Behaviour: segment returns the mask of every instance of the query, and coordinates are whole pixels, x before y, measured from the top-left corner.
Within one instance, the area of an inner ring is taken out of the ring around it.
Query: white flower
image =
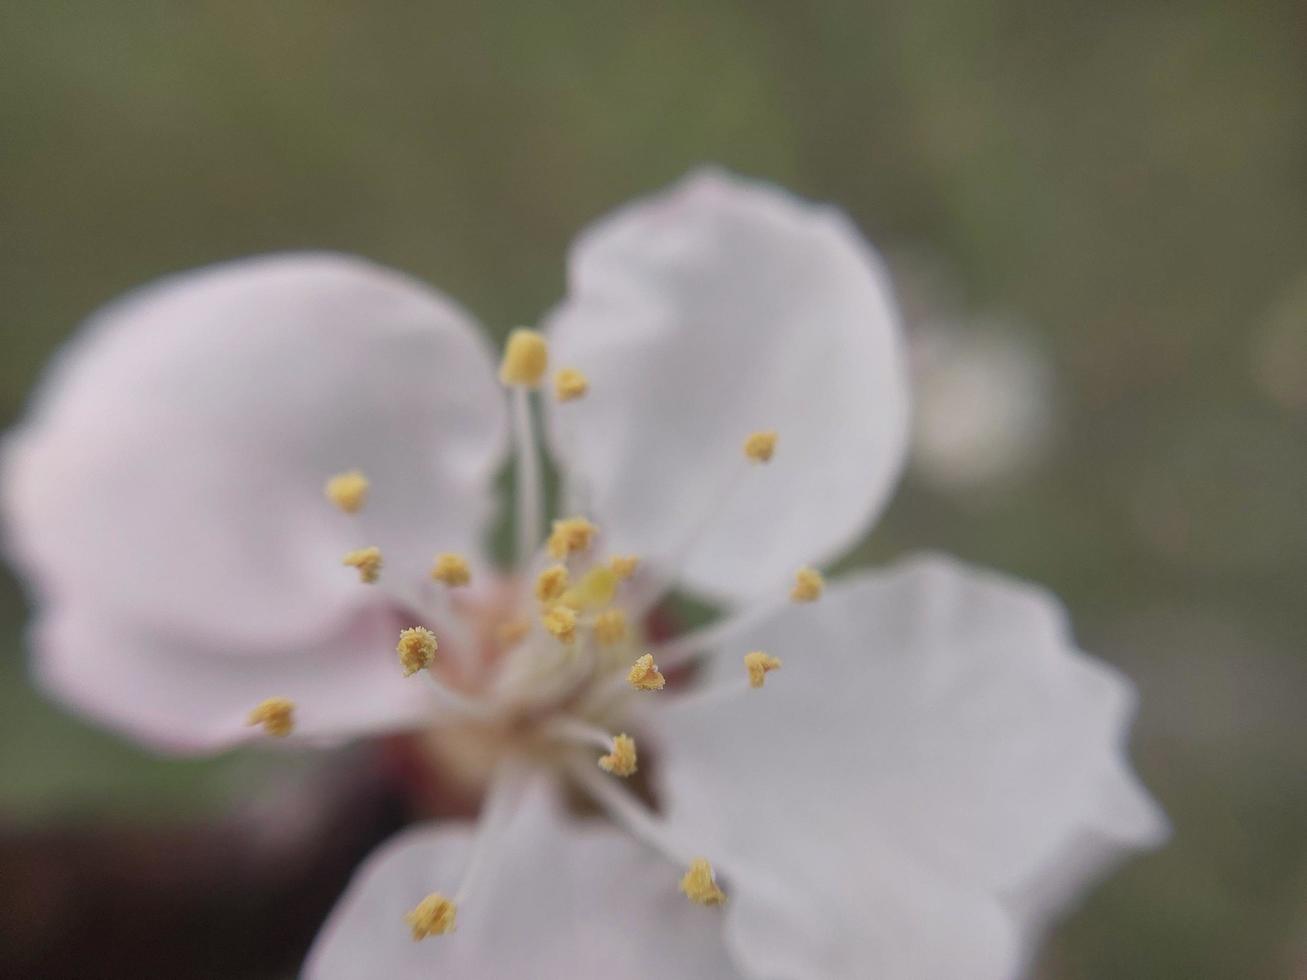
[[[964,321],[935,320],[919,325],[911,334],[915,403],[912,461],[915,472],[937,489],[963,494],[1018,480],[1036,464],[1048,447],[1053,428],[1052,372],[1041,351],[1016,328],[996,319],[977,317]]]
[[[1115,853],[1158,841],[1165,824],[1123,758],[1133,690],[1116,672],[1077,653],[1056,601],[1041,591],[933,557],[825,587],[816,570],[860,538],[885,502],[904,459],[908,415],[899,333],[879,262],[840,213],[710,171],[621,210],[584,233],[571,254],[568,296],[537,333],[515,333],[501,364],[506,401],[484,342],[457,306],[407,278],[340,255],[292,255],[244,261],[171,279],[108,308],[57,365],[4,455],[4,503],[14,553],[41,600],[33,635],[39,679],[73,706],[150,743],[177,750],[213,750],[253,735],[320,739],[416,728],[442,771],[489,787],[477,829],[444,825],[403,834],[366,863],[325,929],[306,968],[311,977],[474,975],[481,977],[1007,977],[1019,972],[1042,922]],[[509,430],[516,448],[518,568],[496,574],[479,551]],[[730,611],[705,629],[665,641],[645,634],[646,615],[673,585],[718,600]],[[543,407],[566,508],[546,540],[531,405],[546,364],[564,370]],[[577,786],[632,835],[565,814],[558,790]],[[622,781],[638,768],[651,779],[657,812]]]

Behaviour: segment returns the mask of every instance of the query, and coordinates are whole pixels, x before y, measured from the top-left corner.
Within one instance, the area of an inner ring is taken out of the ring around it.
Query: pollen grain
[[[272,697],[261,702],[248,713],[247,724],[252,726],[259,725],[269,735],[276,737],[286,737],[293,731],[295,703],[291,699],[283,697]]]

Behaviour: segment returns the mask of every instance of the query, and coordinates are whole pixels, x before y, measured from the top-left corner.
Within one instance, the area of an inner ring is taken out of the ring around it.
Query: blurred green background
[[[1110,879],[1057,933],[1038,969],[1047,978],[1307,976],[1307,440],[1307,7],[1300,2],[1207,3],[925,0],[909,3],[664,3],[301,3],[9,2],[0,7],[0,423],[16,419],[43,363],[87,312],[126,289],[167,272],[251,252],[310,246],[355,251],[415,273],[456,296],[495,331],[533,320],[561,294],[565,245],[579,226],[618,202],[667,183],[698,162],[714,161],[844,206],[892,260],[912,319],[994,317],[1016,321],[1050,373],[1052,442],[1015,480],[974,488],[910,475],[889,516],[856,558],[877,562],[909,548],[936,547],[1049,584],[1068,601],[1083,645],[1122,666],[1143,690],[1134,757],[1176,824],[1174,843]],[[207,763],[156,760],[48,705],[26,684],[19,586],[6,579],[0,587],[0,809],[11,822],[106,814],[153,819],[225,805],[256,761],[238,755]]]

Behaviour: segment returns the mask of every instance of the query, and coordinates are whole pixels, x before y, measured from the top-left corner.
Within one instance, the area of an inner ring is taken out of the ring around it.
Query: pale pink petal
[[[615,550],[638,553],[652,563],[675,562],[688,538],[694,542],[683,571],[688,585],[716,596],[739,598],[777,585],[800,564],[833,558],[861,537],[884,504],[901,468],[906,443],[907,391],[896,316],[881,263],[846,217],[829,207],[815,206],[776,188],[708,171],[693,174],[666,192],[623,208],[580,235],[570,256],[568,297],[548,320],[554,361],[581,369],[590,379],[589,395],[551,410],[552,441]],[[718,505],[743,461],[742,442],[755,430],[777,430],[780,442],[773,462],[750,473],[723,507]]]
[[[1062,844],[1056,856],[1042,864],[1031,877],[1017,885],[1006,897],[1006,902],[1027,935],[1036,941],[1042,930],[1072,906],[1092,884],[1112,871],[1137,848],[1162,843],[1169,833],[1169,824],[1160,809],[1125,765],[1117,764],[1104,773],[1095,797],[1097,804],[1078,831]]]
[[[1120,778],[1128,769],[1123,748],[1131,716],[1132,688],[1118,673],[1076,651],[1059,605],[1045,592],[941,558],[928,558],[832,587],[815,606],[779,606],[773,616],[750,616],[711,661],[704,684],[739,684],[740,695],[671,702],[658,718],[660,770],[669,817],[680,838],[695,837],[746,871],[817,883],[808,902],[827,901],[826,881],[842,877],[855,914],[870,915],[886,901],[886,876],[902,874],[905,902],[922,895],[922,876],[994,902],[1037,903],[1040,884],[1060,903],[1068,896],[1052,885],[1066,869],[1073,884],[1084,881],[1083,851],[1072,846],[1088,831],[1105,831],[1115,853],[1157,844],[1165,826],[1143,789]],[[760,692],[746,689],[741,656],[759,648],[784,660]],[[871,943],[875,936],[832,931],[805,937],[817,956],[826,943]],[[941,919],[918,930],[914,941],[953,942],[960,935]],[[887,850],[898,857],[899,871],[877,870]]]
[[[380,597],[339,564],[346,550],[376,544],[384,550],[387,582],[416,585],[435,551],[476,549],[490,505],[491,478],[503,452],[505,413],[486,346],[465,314],[447,300],[408,277],[353,258],[328,254],[290,254],[239,261],[173,277],[143,289],[99,312],[58,361],[40,389],[28,418],[4,445],[3,502],[11,549],[44,596],[80,609],[90,605],[132,625],[151,624],[186,636],[200,634],[232,653],[292,645],[351,620],[358,608]],[[327,477],[357,467],[373,481],[368,505],[356,518],[336,511],[322,495]]]
[[[118,627],[59,610],[42,617],[32,631],[36,681],[86,715],[161,751],[185,753],[218,750],[244,740],[283,744],[247,722],[250,710],[267,698],[286,697],[295,702],[295,729],[286,741],[330,741],[349,736],[403,730],[417,726],[436,710],[422,677],[405,678],[393,650],[399,623],[387,610],[361,611],[345,628],[317,638],[307,637],[301,647],[273,655],[235,657],[190,635]]]
[[[405,832],[384,846],[362,866],[318,938],[304,971],[308,980],[356,980],[363,977],[384,977],[388,980],[426,980],[433,977],[474,977],[478,980],[726,980],[737,975],[724,952],[719,911],[692,906],[677,890],[679,870],[644,850],[608,824],[568,820],[547,795],[535,791],[524,800],[467,900],[458,907],[456,931],[414,942],[403,915],[433,890],[451,896],[459,883],[472,841],[471,827],[426,826]]]
[[[1009,915],[991,895],[941,874],[872,834],[841,841],[823,840],[807,829],[775,843],[765,856],[715,840],[706,845],[720,850],[719,872],[728,891],[726,935],[728,947],[747,976],[775,980],[862,980],[871,976],[919,980],[964,977],[968,980],[1007,980],[1015,975],[1020,959],[1017,934]],[[790,791],[780,780],[754,806],[763,810],[772,798]],[[749,816],[773,827],[766,816]]]

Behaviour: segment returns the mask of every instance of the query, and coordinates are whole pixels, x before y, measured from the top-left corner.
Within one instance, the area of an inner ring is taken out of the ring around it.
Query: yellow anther
[[[247,725],[260,725],[269,736],[284,737],[290,734],[294,727],[294,718],[295,702],[284,697],[273,697],[263,701],[250,711],[247,718]]]
[[[418,941],[434,935],[441,935],[455,930],[457,907],[455,903],[439,893],[430,893],[419,904],[406,914],[405,920],[411,927],[413,940]]]
[[[543,336],[534,330],[519,328],[511,332],[506,344],[499,371],[499,379],[504,385],[535,387],[544,375],[548,364],[548,345]]]
[[[820,572],[813,568],[805,566],[796,571],[795,584],[790,593],[791,599],[796,602],[812,602],[817,600],[822,594],[825,584],[824,579]]]
[[[361,509],[365,503],[370,484],[366,476],[360,470],[352,470],[335,475],[326,481],[324,492],[329,500],[346,513],[355,513]]]
[[[554,390],[556,398],[560,403],[575,400],[584,396],[588,390],[588,380],[582,372],[574,368],[564,368],[556,373],[554,379]]]
[[[711,864],[703,857],[693,859],[687,871],[680,881],[680,890],[694,903],[707,906],[717,906],[725,903],[726,895],[717,884]]]
[[[406,677],[430,666],[434,660],[438,645],[436,638],[430,630],[420,626],[402,630],[396,649]]]
[[[614,597],[618,582],[617,576],[607,567],[597,566],[585,574],[576,586],[566,591],[560,599],[563,604],[575,610],[586,610],[599,608],[608,605]]]
[[[596,616],[593,627],[595,639],[603,646],[612,646],[621,642],[626,638],[628,630],[625,613],[620,609],[611,609],[600,613]]]
[[[466,585],[470,582],[471,574],[469,563],[466,558],[459,554],[446,552],[436,555],[431,573],[431,578],[452,588]]]
[[[646,691],[655,691],[662,690],[665,684],[665,679],[656,666],[652,654],[645,654],[636,660],[628,673],[628,681],[634,689]]]
[[[631,578],[638,566],[639,560],[636,555],[613,556],[609,561],[608,566],[618,579],[623,581]]]
[[[375,546],[351,551],[344,556],[343,564],[357,569],[361,581],[365,583],[373,583],[378,580],[383,563],[381,550]]]
[[[562,559],[573,553],[583,551],[589,547],[598,528],[586,519],[579,517],[554,520],[548,542],[548,548],[551,558]]]
[[[760,651],[754,651],[745,655],[744,662],[748,673],[749,683],[752,688],[759,688],[763,687],[766,674],[781,667],[782,663],[780,659]]]
[[[577,628],[577,617],[575,611],[565,606],[557,605],[546,611],[541,618],[541,622],[550,633],[561,642],[567,644],[574,642]]]
[[[535,597],[541,602],[552,602],[558,599],[568,587],[569,577],[566,567],[560,564],[556,564],[543,570],[536,579],[534,590]]]
[[[758,431],[749,435],[744,444],[744,452],[747,458],[753,462],[762,463],[770,461],[774,454],[778,436],[776,431]]]
[[[611,752],[598,760],[599,767],[605,771],[620,777],[628,777],[637,771],[637,758],[635,741],[625,734],[619,734],[613,738]]]

